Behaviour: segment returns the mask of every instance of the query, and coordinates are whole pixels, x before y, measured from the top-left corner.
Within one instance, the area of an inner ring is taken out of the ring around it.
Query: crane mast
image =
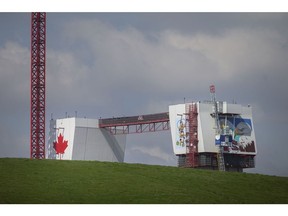
[[[31,15],[31,92],[30,97],[31,95],[30,126],[30,159],[45,159],[45,82],[46,60],[46,13],[33,12]]]

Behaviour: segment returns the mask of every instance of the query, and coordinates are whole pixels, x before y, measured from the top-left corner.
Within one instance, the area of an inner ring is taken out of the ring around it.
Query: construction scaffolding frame
[[[198,116],[197,107],[197,103],[191,103],[185,105],[186,113],[186,167],[190,168],[190,167],[194,168],[198,166],[199,165],[198,160],[198,122],[197,118]]]

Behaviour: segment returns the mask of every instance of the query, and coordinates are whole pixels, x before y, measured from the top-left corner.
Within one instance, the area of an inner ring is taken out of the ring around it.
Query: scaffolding
[[[193,103],[189,104],[186,104],[186,108],[185,106],[186,112],[186,167],[190,167],[194,168],[198,166],[198,126],[197,115],[198,117],[197,108],[197,103]]]

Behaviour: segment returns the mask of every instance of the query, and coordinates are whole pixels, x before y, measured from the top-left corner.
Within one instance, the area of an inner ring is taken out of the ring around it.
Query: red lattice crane
[[[30,137],[30,159],[45,159],[45,86],[46,56],[46,13],[34,12],[31,15],[31,104]]]

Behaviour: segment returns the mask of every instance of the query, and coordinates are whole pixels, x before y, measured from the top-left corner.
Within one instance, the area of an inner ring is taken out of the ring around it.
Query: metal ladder
[[[198,113],[197,112],[197,105],[196,103],[192,103],[190,104],[186,104],[186,130],[186,156],[186,167],[190,167],[194,168],[198,166],[198,158],[197,154],[198,150],[197,148],[198,144],[197,127],[198,129],[197,117]]]
[[[217,155],[218,167],[219,171],[225,171],[225,166],[224,159],[223,148],[220,144],[219,149],[219,151]]]

